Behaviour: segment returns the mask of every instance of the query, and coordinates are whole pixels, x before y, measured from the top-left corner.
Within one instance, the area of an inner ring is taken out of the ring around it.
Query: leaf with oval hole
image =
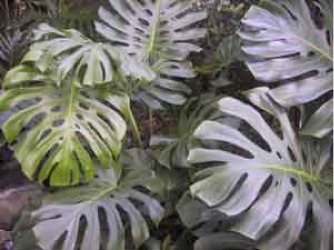
[[[38,245],[45,250],[53,250],[57,246],[59,250],[73,250],[77,249],[86,250],[98,250],[101,248],[111,250],[125,250],[125,241],[132,241],[136,249],[146,240],[149,238],[149,227],[144,218],[152,220],[157,225],[162,218],[163,210],[159,203],[148,194],[135,188],[140,186],[145,188],[149,176],[146,171],[142,171],[143,181],[131,181],[131,173],[120,180],[117,177],[117,173],[113,172],[113,168],[105,170],[99,168],[98,177],[94,178],[87,186],[70,188],[60,190],[55,193],[48,196],[41,208],[34,212],[33,216],[37,223],[33,229]]]
[[[61,30],[56,29],[47,24],[43,23],[34,31],[36,41],[30,48],[28,52],[23,59],[23,63],[34,63],[37,68],[43,72],[50,70],[52,71],[53,64],[56,58],[57,64],[56,73],[57,71],[58,85],[64,79],[70,75],[74,75],[80,84],[88,86],[110,82],[115,79],[115,71],[119,72],[124,76],[140,80],[151,81],[155,78],[155,74],[147,64],[130,57],[125,53],[123,53],[108,43],[95,42],[86,37],[75,29]]]
[[[158,56],[167,60],[182,60],[186,58],[190,52],[197,52],[202,49],[193,43],[194,40],[204,37],[206,30],[201,28],[193,28],[192,25],[206,18],[206,13],[203,11],[191,11],[192,5],[192,1],[188,0],[184,1],[170,0],[145,1],[133,0],[110,0],[110,10],[103,7],[100,8],[99,13],[100,21],[95,23],[96,29],[100,34],[115,44],[130,55],[135,55],[141,59]]]
[[[310,10],[306,0],[286,0],[278,2],[270,1],[262,1],[259,6],[253,5],[248,11],[242,21],[246,28],[238,33],[245,42],[242,48],[244,52],[255,59],[249,59],[247,62],[248,67],[256,79],[269,83],[283,81],[285,83],[271,89],[270,93],[273,98],[284,107],[290,107],[310,102],[332,91],[333,73],[333,23],[332,4],[327,1],[313,2],[319,7],[324,19],[324,27],[319,29],[312,19]],[[328,117],[333,115],[323,114],[321,109],[314,115],[325,123],[323,128],[315,120],[311,118],[311,123],[306,125],[310,130],[306,129],[308,133],[316,137],[322,138],[330,133],[332,129],[328,121]],[[327,111],[332,113],[332,109]]]
[[[202,49],[193,42],[205,36],[205,29],[201,28],[195,28],[193,25],[206,18],[206,14],[204,11],[192,12],[192,1],[179,1],[171,0],[165,1],[159,0],[155,1],[121,0],[109,1],[110,5],[108,9],[101,7],[99,11],[100,21],[95,24],[97,31],[111,42],[116,47],[125,52],[130,56],[138,59],[149,64],[158,76],[149,84],[141,84],[135,97],[154,109],[161,109],[164,103],[168,103],[174,105],[181,105],[185,103],[191,90],[180,79],[185,79],[192,78],[196,75],[190,64],[185,61],[190,52],[198,52]]]
[[[216,147],[206,147],[191,149],[189,156],[189,161],[194,164],[198,163],[207,164],[208,168],[198,172],[190,189],[193,195],[205,202],[209,207],[230,216],[240,216],[237,222],[231,229],[257,241],[258,248],[262,250],[286,250],[297,241],[309,216],[311,216],[310,230],[312,237],[312,250],[328,250],[332,233],[332,212],[328,201],[332,198],[331,184],[328,180],[330,170],[331,144],[327,142],[321,145],[318,141],[308,141],[300,140],[293,130],[285,110],[264,96],[262,102],[266,102],[266,106],[279,121],[282,139],[269,125],[256,109],[235,99],[228,97],[222,99],[218,102],[219,110],[225,114],[240,119],[250,132],[246,134],[241,130],[218,121],[204,121],[193,134],[204,143],[211,141],[218,143]],[[219,143],[225,143],[224,146],[219,147]],[[233,146],[227,148],[226,143]],[[308,213],[311,206],[312,214]]]
[[[21,107],[7,119],[2,126],[2,130],[7,141],[13,144],[16,158],[21,164],[23,172],[31,179],[36,179],[41,183],[48,180],[51,186],[60,186],[75,185],[82,181],[87,181],[94,176],[96,162],[104,167],[108,167],[110,163],[114,161],[120,152],[123,138],[126,131],[126,123],[124,119],[128,119],[131,115],[129,100],[127,96],[119,94],[111,94],[109,89],[102,87],[93,89],[89,88],[78,88],[73,84],[69,86],[65,85],[61,88],[50,86],[18,88],[5,91],[0,97],[0,110],[9,110],[16,107]],[[19,105],[24,103],[28,105]]]

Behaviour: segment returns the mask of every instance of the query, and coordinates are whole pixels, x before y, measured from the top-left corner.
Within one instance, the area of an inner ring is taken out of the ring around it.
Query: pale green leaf
[[[333,39],[332,5],[324,0],[319,3],[314,3],[319,6],[324,16],[324,27],[319,29],[312,19],[310,11],[306,0],[285,0],[277,2],[265,0],[261,2],[259,6],[252,5],[242,21],[245,27],[239,34],[244,41],[243,51],[253,58],[247,61],[247,65],[256,79],[269,83],[272,83],[284,80],[284,84],[278,86],[270,90],[271,97],[285,107],[289,107],[303,104],[314,100],[333,90],[332,84],[333,80],[333,49],[332,45]],[[313,125],[307,124],[319,130],[311,133],[316,136],[324,136],[323,129],[315,124]],[[317,115],[318,119],[322,112],[318,110]],[[322,120],[326,120],[326,117],[321,117]],[[332,113],[332,109],[327,111]]]
[[[57,59],[57,75],[59,82],[64,79],[70,74],[74,75],[82,85],[90,86],[110,82],[115,79],[114,72],[116,70],[120,71],[124,76],[142,80],[150,81],[154,79],[155,75],[150,68],[146,64],[132,58],[113,47],[108,43],[101,43],[95,42],[84,36],[78,31],[73,29],[65,30],[58,30],[46,24],[41,24],[35,31],[35,36],[38,40],[33,44],[28,52],[23,59],[23,62],[35,62],[36,67],[43,72],[49,69],[52,64],[52,60]]]
[[[137,249],[143,242],[149,238],[149,229],[143,214],[147,214],[148,218],[158,223],[162,217],[163,210],[159,203],[148,195],[135,189],[133,185],[123,183],[114,178],[115,174],[111,174],[113,168],[106,170],[99,170],[98,175],[88,186],[79,187],[60,190],[55,193],[48,196],[41,208],[34,212],[33,216],[37,223],[33,229],[39,246],[45,250],[51,250],[55,249],[57,244],[59,250],[98,250],[101,248],[111,250],[124,250],[127,244],[128,238],[126,240],[126,223],[129,224],[134,246]],[[144,181],[140,183],[136,182],[137,186],[145,185]],[[60,246],[58,241],[62,238]],[[110,180],[107,176],[111,176]]]
[[[185,61],[190,52],[197,52],[202,49],[193,42],[205,36],[205,30],[201,28],[194,28],[193,25],[206,18],[206,13],[202,11],[197,12],[191,11],[192,5],[192,1],[188,0],[184,1],[168,0],[146,1],[132,0],[109,0],[110,5],[108,9],[101,7],[99,11],[100,21],[95,23],[97,31],[119,49],[126,52],[130,56],[139,59],[139,61],[148,63],[157,75],[153,82],[149,84],[140,84],[135,95],[135,100],[141,100],[151,108],[156,109],[162,109],[162,103],[168,103],[174,105],[181,105],[185,103],[191,90],[179,80],[182,78],[193,78],[195,74],[190,64],[183,61]]]
[[[192,25],[206,18],[206,13],[202,11],[198,12],[190,12],[191,8],[191,1],[162,0],[152,1],[147,0],[143,1],[133,0],[117,0],[115,1],[109,0],[110,6],[115,12],[115,14],[102,7],[99,9],[100,22],[96,22],[96,30],[103,36],[115,43],[129,54],[134,55],[141,59],[154,55],[162,56],[164,59],[179,60],[185,59],[190,52],[197,52],[201,49],[191,41],[201,38],[205,35],[205,30],[200,28],[188,28]]]
[[[326,147],[316,141],[307,140],[300,140],[294,131],[284,110],[264,95],[262,100],[256,100],[279,121],[282,138],[271,128],[257,110],[250,106],[230,97],[223,98],[219,102],[219,108],[223,113],[240,119],[257,133],[257,139],[223,122],[211,121],[204,121],[196,130],[194,135],[204,143],[215,141],[217,146],[212,148],[195,148],[190,151],[189,159],[191,163],[205,163],[210,167],[199,172],[195,177],[195,182],[190,189],[192,194],[204,202],[211,208],[230,216],[239,216],[237,221],[231,229],[257,241],[258,248],[262,250],[285,250],[290,248],[298,239],[307,219],[309,204],[314,207],[312,216],[311,231],[314,243],[312,250],[329,250],[329,239],[332,232],[332,226],[320,227],[319,220],[327,220],[328,225],[332,225],[332,212],[328,201],[332,198],[331,183],[327,180],[330,172],[330,143],[325,143]],[[221,147],[218,143],[227,143],[237,148]]]

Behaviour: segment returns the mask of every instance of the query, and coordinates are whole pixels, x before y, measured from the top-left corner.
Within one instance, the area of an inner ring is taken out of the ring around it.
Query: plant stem
[[[153,113],[151,108],[149,106],[149,121],[150,127],[149,125],[150,129],[150,136],[152,136],[153,132]]]
[[[141,139],[141,134],[136,121],[132,113],[133,112],[130,112],[129,119],[129,121],[131,125],[132,131],[141,149],[143,147]]]

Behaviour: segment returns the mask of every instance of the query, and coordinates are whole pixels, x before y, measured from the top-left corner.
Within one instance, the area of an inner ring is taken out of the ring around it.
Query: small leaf
[[[248,239],[242,236],[235,233],[226,232],[222,232],[220,233],[213,233],[203,237],[199,238],[195,243],[195,245],[194,250],[233,250],[231,249],[255,250],[255,243]]]
[[[332,131],[333,127],[333,98],[322,105],[309,119],[303,127],[301,133],[306,135],[310,135],[318,138],[322,138],[329,134]]]

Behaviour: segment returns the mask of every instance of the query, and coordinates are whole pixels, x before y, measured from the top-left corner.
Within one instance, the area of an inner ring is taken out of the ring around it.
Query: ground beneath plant
[[[10,242],[11,238],[10,234],[14,227],[15,223],[18,219],[23,209],[28,206],[38,193],[39,188],[28,180],[22,173],[17,162],[12,158],[11,152],[7,149],[2,148],[0,151],[0,250],[5,250],[10,249]]]

